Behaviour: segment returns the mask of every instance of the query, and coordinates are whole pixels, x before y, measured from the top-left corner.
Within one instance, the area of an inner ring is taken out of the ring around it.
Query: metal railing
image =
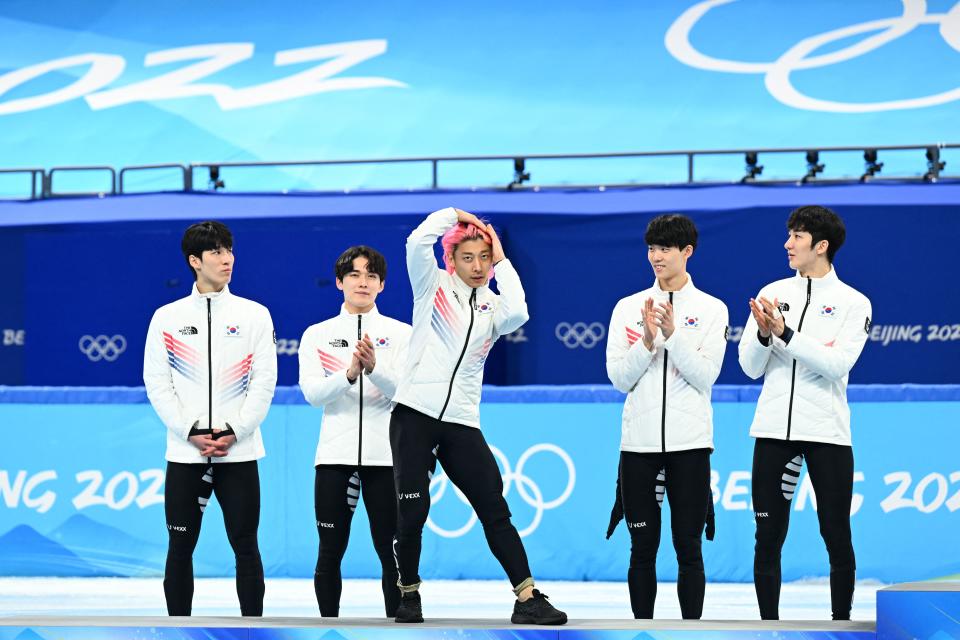
[[[8,169],[0,169],[0,174],[29,174],[31,182],[31,192],[30,199],[36,199],[38,191],[37,186],[37,180],[39,175],[40,183],[40,193],[43,193],[46,177],[45,170],[41,168],[12,168]]]
[[[117,172],[112,166],[93,165],[88,166],[60,166],[51,168],[46,174],[44,181],[43,197],[47,198],[69,196],[90,196],[115,195],[117,186]],[[57,192],[54,190],[53,183],[54,176],[58,173],[79,172],[89,172],[96,171],[108,172],[110,176],[110,188],[109,192],[101,191],[89,191]]]
[[[745,174],[738,182],[761,184],[827,184],[889,180],[935,182],[948,176],[943,173],[946,163],[939,158],[942,149],[960,149],[960,142],[914,145],[758,148],[565,154],[487,155],[285,161],[199,162],[186,165],[174,163],[124,166],[118,170],[108,166],[57,166],[49,169],[27,168],[0,169],[0,173],[27,173],[31,175],[30,199],[91,195],[110,195],[131,193],[124,182],[127,174],[149,170],[178,169],[180,174],[179,191],[194,192],[195,171],[207,169],[212,192],[222,188],[222,171],[231,168],[263,169],[267,168],[369,165],[429,165],[430,175],[428,191],[452,187],[441,187],[439,175],[441,165],[470,162],[509,161],[513,163],[513,179],[488,185],[492,189],[506,189],[639,186],[654,184],[728,184],[735,181],[719,181],[697,180],[696,171],[696,158],[715,156],[744,156]],[[527,161],[587,161],[601,159],[637,159],[641,158],[680,158],[686,161],[686,179],[672,182],[644,182],[538,185],[530,183],[531,175],[527,170]],[[925,153],[926,171],[923,175],[888,177],[879,175],[884,164],[878,161],[880,152],[917,151]],[[105,171],[110,173],[110,191],[59,192],[54,189],[53,178],[56,173]],[[763,169],[759,162],[761,156],[792,154],[806,154],[806,173],[794,179],[760,179]],[[864,153],[865,172],[859,177],[819,178],[825,167],[819,160],[819,153]],[[40,176],[41,190],[37,190],[37,176]]]
[[[127,173],[138,171],[166,169],[180,169],[182,174],[182,179],[183,191],[193,191],[192,170],[183,164],[171,163],[165,164],[139,165],[129,166],[121,168],[118,174],[118,189],[121,194],[125,193],[124,186],[124,178]]]

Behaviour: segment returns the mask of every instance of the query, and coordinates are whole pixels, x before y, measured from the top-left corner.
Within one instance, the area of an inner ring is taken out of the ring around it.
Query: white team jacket
[[[508,259],[501,260],[494,269],[500,295],[493,293],[487,285],[473,289],[457,276],[439,268],[434,253],[434,245],[439,237],[458,222],[454,208],[446,208],[430,214],[408,237],[406,246],[408,271],[414,295],[413,332],[405,368],[394,401],[437,419],[479,428],[479,408],[484,363],[491,347],[498,338],[519,328],[529,317],[520,278]]]
[[[183,463],[201,463],[207,460],[187,438],[194,423],[200,429],[224,429],[229,425],[236,434],[237,442],[230,448],[227,457],[211,458],[214,463],[242,462],[258,459],[265,455],[259,427],[270,407],[277,379],[276,347],[272,321],[268,310],[260,304],[231,294],[227,286],[220,293],[200,294],[194,284],[192,295],[160,307],[153,315],[146,340],[143,377],[149,399],[167,429],[166,460]]]
[[[300,387],[308,403],[323,410],[319,440],[314,464],[392,466],[392,458],[389,437],[390,413],[401,367],[406,355],[411,329],[409,325],[380,314],[376,307],[364,314],[351,314],[342,306],[339,315],[309,327],[304,333],[299,345]],[[364,373],[351,385],[346,376],[358,338],[368,333],[374,345],[376,364],[370,375]]]
[[[851,445],[850,416],[846,393],[848,374],[858,358],[868,337],[872,305],[865,296],[839,280],[834,269],[822,278],[812,279],[798,275],[766,285],[757,295],[779,302],[787,326],[795,331],[788,345],[774,335],[770,346],[765,347],[758,339],[756,321],[749,315],[739,346],[739,362],[744,372],[753,379],[765,376],[750,434],[757,437]]]
[[[720,371],[726,347],[728,311],[721,301],[697,289],[688,274],[688,282],[677,292],[664,292],[655,281],[651,288],[622,299],[615,306],[609,326],[606,359],[608,377],[617,389],[628,394],[623,408],[621,450],[633,452],[668,452],[713,447],[711,391]],[[658,331],[651,352],[643,344],[643,307],[647,298],[653,298],[655,304],[668,301],[673,303],[675,330],[667,341]]]

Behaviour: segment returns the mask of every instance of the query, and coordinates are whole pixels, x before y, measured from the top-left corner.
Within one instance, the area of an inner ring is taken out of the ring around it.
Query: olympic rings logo
[[[580,347],[587,349],[591,349],[603,340],[606,335],[606,328],[601,322],[595,322],[588,324],[584,322],[577,322],[573,323],[563,322],[559,322],[555,329],[555,337],[569,349],[574,349]]]
[[[119,356],[124,352],[127,346],[127,342],[124,336],[120,335],[115,335],[111,337],[104,335],[99,335],[95,337],[88,335],[83,335],[79,341],[79,349],[92,362],[96,362],[102,360],[110,362],[116,361]]]
[[[556,444],[540,443],[529,448],[518,459],[515,470],[511,470],[509,462],[504,454],[496,447],[489,445],[491,451],[503,469],[503,494],[505,498],[515,483],[517,492],[524,502],[534,509],[534,516],[530,524],[519,532],[520,537],[526,537],[535,531],[541,523],[544,512],[555,508],[566,502],[575,487],[576,473],[574,463],[568,454]],[[554,453],[565,465],[568,477],[564,490],[554,499],[546,500],[538,484],[524,473],[524,468],[531,457],[540,452]],[[436,505],[444,496],[450,486],[462,503],[469,506],[469,502],[459,488],[453,485],[443,471],[433,476],[429,485],[432,506]],[[447,530],[434,523],[429,516],[426,525],[436,534],[446,538],[456,538],[465,535],[477,524],[478,517],[472,509],[470,517],[464,525],[454,530]]]
[[[939,25],[940,36],[954,50],[960,51],[960,2],[956,3],[947,13],[927,14],[926,0],[902,0],[903,11],[901,16],[869,21],[832,30],[800,40],[773,62],[746,62],[712,57],[700,52],[690,43],[690,32],[700,19],[715,7],[731,3],[736,0],[707,0],[690,7],[671,25],[665,35],[665,47],[676,59],[692,67],[730,73],[764,74],[766,88],[773,97],[782,103],[798,109],[846,113],[863,113],[934,106],[960,99],[960,88],[920,97],[871,103],[852,103],[818,99],[801,93],[793,84],[790,77],[793,71],[818,68],[850,60],[873,51],[909,33],[920,25],[932,24]],[[811,55],[816,51],[837,41],[870,33],[874,34],[842,47],[819,55]]]

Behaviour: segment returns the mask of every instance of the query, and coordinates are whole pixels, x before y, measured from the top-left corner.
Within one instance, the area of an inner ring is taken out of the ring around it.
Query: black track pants
[[[440,462],[448,477],[465,495],[481,522],[489,547],[505,571],[513,587],[517,588],[530,579],[531,575],[526,554],[518,533],[510,520],[511,514],[502,493],[503,483],[499,468],[480,430],[476,428],[436,420],[403,405],[397,405],[393,411],[390,424],[390,437],[393,457],[395,485],[398,499],[398,525],[394,548],[399,570],[400,584],[411,587],[420,583],[419,566],[422,532],[430,506],[429,484],[436,459]]]
[[[701,542],[710,496],[710,449],[698,449],[664,453],[643,453],[621,452],[620,478],[624,515],[631,538],[631,552],[628,580],[632,610],[635,618],[652,619],[657,589],[656,558],[660,542],[661,520],[661,504],[665,493],[670,505],[672,537],[679,568],[677,587],[682,616],[686,619],[699,619],[702,614],[705,586],[705,578]]]
[[[236,585],[242,616],[261,616],[263,608],[264,576],[257,540],[260,511],[260,491],[257,461],[212,464],[208,463],[190,464],[167,462],[165,488],[165,512],[169,538],[164,580],[164,591],[169,615],[187,616],[191,614],[194,585],[192,558],[199,536],[203,512],[210,497],[214,492],[223,514],[227,535],[236,558]]]
[[[777,620],[779,616],[778,608],[781,583],[781,551],[788,529],[791,501],[797,485],[802,464],[805,459],[817,502],[817,513],[821,533],[829,554],[832,616],[834,620],[849,620],[855,581],[855,557],[851,538],[850,515],[853,485],[853,456],[851,447],[833,444],[758,438],[755,444],[752,473],[752,493],[756,524],[756,540],[754,564],[754,578],[761,619]]]
[[[315,477],[315,510],[319,539],[319,548],[314,580],[315,591],[321,615],[335,617],[339,615],[339,605],[342,588],[341,563],[347,547],[353,515],[361,494],[368,515],[372,540],[382,567],[382,585],[386,616],[394,618],[400,598],[400,592],[397,586],[398,575],[392,550],[392,541],[396,530],[397,508],[393,468],[384,466],[317,465]]]

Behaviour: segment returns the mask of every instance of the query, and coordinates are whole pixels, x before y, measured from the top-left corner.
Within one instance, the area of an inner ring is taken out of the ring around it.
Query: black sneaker
[[[400,602],[396,612],[395,622],[400,623],[423,623],[421,599],[418,591],[413,591],[402,594]]]
[[[550,604],[547,596],[534,589],[532,597],[524,602],[516,601],[511,619],[512,624],[561,625],[567,623],[567,615]]]

